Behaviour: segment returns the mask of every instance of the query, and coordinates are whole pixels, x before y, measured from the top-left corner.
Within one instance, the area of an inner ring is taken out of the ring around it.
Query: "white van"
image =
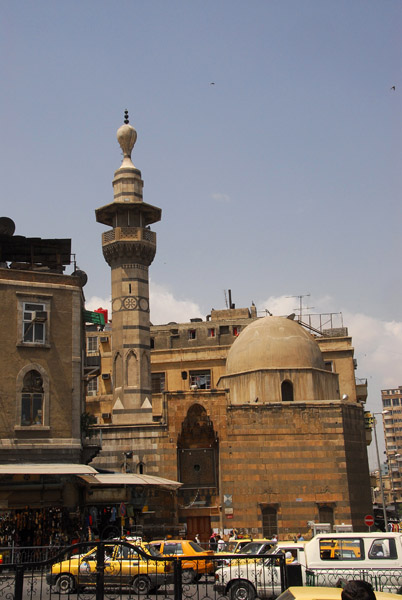
[[[321,533],[308,542],[279,542],[271,554],[288,553],[291,564],[286,560],[288,566],[299,571],[301,583],[312,586],[336,586],[350,579],[362,579],[370,582],[375,590],[394,593],[402,591],[402,535],[398,533]],[[280,569],[272,563],[272,558],[253,563],[249,561],[244,566],[239,562],[215,570],[215,590],[229,596],[231,600],[253,600],[256,596],[267,598],[278,595],[281,591]]]

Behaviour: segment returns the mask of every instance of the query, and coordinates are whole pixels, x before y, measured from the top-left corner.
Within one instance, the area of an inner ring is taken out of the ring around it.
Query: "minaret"
[[[152,409],[150,363],[149,275],[148,268],[156,254],[156,235],[148,226],[161,220],[161,209],[143,202],[143,184],[140,171],[132,164],[131,153],[137,138],[137,133],[130,124],[126,110],[124,124],[117,130],[117,138],[123,152],[123,162],[115,173],[113,182],[114,194],[113,202],[96,210],[96,220],[113,228],[102,234],[102,246],[104,258],[111,267],[112,315],[113,403],[112,419],[114,424],[143,424],[152,422]]]

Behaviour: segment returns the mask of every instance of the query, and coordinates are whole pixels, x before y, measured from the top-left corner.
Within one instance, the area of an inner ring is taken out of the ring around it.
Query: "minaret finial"
[[[129,118],[128,111],[127,108],[124,112],[124,124],[118,129],[117,134],[117,138],[123,152],[123,160],[122,164],[120,168],[134,167],[134,166],[131,160],[131,156],[132,150],[137,138],[137,134],[135,130],[129,123]]]

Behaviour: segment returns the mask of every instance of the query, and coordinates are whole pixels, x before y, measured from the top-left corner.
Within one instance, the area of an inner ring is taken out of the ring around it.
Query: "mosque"
[[[237,308],[231,300],[225,310],[212,310],[205,320],[196,318],[187,323],[150,324],[149,313],[149,269],[156,252],[156,235],[150,227],[161,219],[161,208],[144,203],[142,174],[130,159],[137,135],[126,114],[125,122],[116,133],[125,157],[113,176],[114,201],[96,210],[96,220],[109,228],[102,235],[103,256],[111,268],[112,316],[105,326],[89,325],[86,332],[87,354],[100,357],[99,366],[87,376],[86,409],[96,420],[96,429],[102,432],[102,449],[89,465],[100,471],[118,471],[129,479],[130,475],[152,475],[182,482],[180,491],[133,487],[129,501],[133,516],[131,525],[151,538],[171,533],[194,537],[197,532],[205,541],[213,529],[225,533],[234,528],[247,535],[290,537],[298,532],[308,533],[312,523],[327,523],[330,529],[348,523],[356,530],[364,528],[364,516],[372,510],[367,452],[368,436],[364,416],[367,382],[355,378],[354,348],[346,326],[334,326],[331,320],[324,327],[299,322],[295,315],[258,317],[256,307]],[[110,501],[107,488],[94,486],[85,500],[101,506]]]

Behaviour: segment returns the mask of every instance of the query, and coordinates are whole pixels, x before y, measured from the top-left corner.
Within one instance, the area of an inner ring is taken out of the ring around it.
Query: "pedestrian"
[[[226,548],[226,544],[224,540],[219,536],[218,537],[217,545],[218,547],[218,552],[223,552]]]
[[[362,580],[352,580],[347,582],[347,583],[343,589],[341,595],[342,600],[376,600],[376,596],[372,586],[370,583]]]
[[[277,543],[278,540],[277,535],[278,534],[273,534],[272,539],[271,537],[272,541],[272,542]]]
[[[200,545],[201,543],[201,541],[198,532],[195,536],[195,538],[194,538],[196,543]]]
[[[209,549],[215,552],[217,551],[217,544],[216,533],[212,533],[209,539]]]
[[[305,540],[302,534],[300,532],[299,534],[298,532],[296,541],[301,542],[299,541],[303,541]]]

